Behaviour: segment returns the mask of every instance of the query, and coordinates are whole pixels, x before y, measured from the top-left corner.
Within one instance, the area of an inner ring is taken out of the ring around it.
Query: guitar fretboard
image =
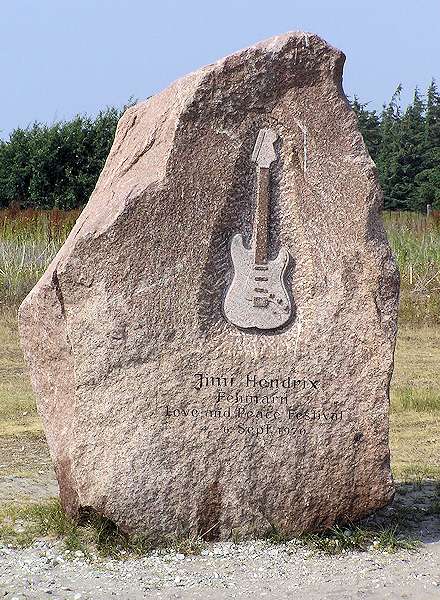
[[[256,209],[254,223],[253,247],[256,264],[266,264],[268,256],[268,230],[269,196],[269,191],[270,169],[265,167],[257,166],[257,188]]]

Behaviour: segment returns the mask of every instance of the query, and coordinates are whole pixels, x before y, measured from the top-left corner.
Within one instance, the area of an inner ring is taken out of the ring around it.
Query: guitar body
[[[227,320],[237,327],[270,330],[280,328],[290,319],[292,312],[291,302],[284,283],[285,272],[289,261],[289,254],[283,247],[276,258],[257,265],[255,259],[255,251],[244,246],[242,234],[235,234],[231,241],[231,256],[234,268],[233,279],[224,299],[224,312]]]

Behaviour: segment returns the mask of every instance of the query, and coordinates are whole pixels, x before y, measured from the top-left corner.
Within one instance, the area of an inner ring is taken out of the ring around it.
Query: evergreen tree
[[[373,160],[376,160],[381,140],[380,125],[380,121],[379,117],[375,111],[370,111],[367,109],[368,103],[361,103],[355,94],[353,101],[350,103],[352,108],[357,115],[359,128],[361,132],[370,155]]]
[[[425,104],[416,87],[412,104],[409,105],[400,121],[398,133],[398,147],[396,159],[396,167],[393,179],[392,197],[398,201],[398,207],[411,210],[416,210],[422,208],[418,197],[415,179],[423,168],[423,160],[425,148],[424,119]]]
[[[427,92],[426,112],[424,133],[425,135],[425,144],[426,148],[425,163],[425,168],[432,168],[439,165],[439,161],[440,157],[439,153],[440,149],[440,95],[438,92],[435,80],[432,80]]]
[[[384,194],[384,207],[391,210],[398,209],[406,209],[406,204],[401,204],[400,199],[394,197],[394,187],[397,181],[398,158],[401,114],[400,101],[400,96],[402,88],[400,84],[393,95],[389,104],[383,108],[380,120],[380,142],[376,162],[382,187]]]
[[[7,142],[0,140],[0,208],[15,204],[22,207],[71,209],[79,207],[86,203],[93,189],[111,146],[116,126],[122,111],[112,108],[103,111],[94,119],[84,116],[79,116],[67,122],[58,123],[48,126],[37,123],[26,129],[19,128],[12,132]],[[402,112],[400,98],[402,87],[398,86],[389,103],[379,115],[355,96],[351,105],[357,116],[360,129],[371,157],[376,163],[384,195],[384,208],[394,210],[426,210],[426,204],[431,204],[434,209],[440,210],[440,94],[433,79],[426,93],[426,100],[416,88],[411,104]]]
[[[431,204],[434,209],[440,209],[440,95],[438,92],[435,80],[432,80],[427,92],[426,111],[423,134],[423,158],[421,168],[414,180],[415,184],[415,201],[412,208],[422,210],[424,210],[427,204]]]

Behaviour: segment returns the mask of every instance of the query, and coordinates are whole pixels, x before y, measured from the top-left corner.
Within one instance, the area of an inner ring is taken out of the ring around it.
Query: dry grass
[[[44,272],[69,233],[79,214],[79,210],[64,212],[58,210],[44,211],[7,209],[0,211],[0,312],[6,313],[17,307]]]
[[[384,221],[389,241],[400,270],[401,280],[401,292],[399,312],[401,322],[417,324],[440,324],[440,220],[437,214],[429,218],[418,213],[400,212],[389,212],[384,214]]]
[[[0,436],[19,435],[41,431],[41,424],[36,412],[35,401],[29,379],[26,373],[16,328],[2,320],[0,326]]]
[[[14,475],[18,477],[32,477],[42,469],[49,470],[48,450],[43,437],[41,421],[37,414],[34,395],[25,368],[22,353],[19,346],[18,334],[15,321],[3,318],[0,322],[0,476]]]
[[[395,360],[395,368],[391,391],[391,409],[390,437],[393,470],[397,478],[411,479],[423,477],[440,477],[440,328],[425,327],[414,329],[402,326],[399,331]]]

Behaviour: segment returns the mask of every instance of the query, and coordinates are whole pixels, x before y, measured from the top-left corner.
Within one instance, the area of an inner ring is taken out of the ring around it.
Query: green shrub
[[[111,108],[101,111],[95,119],[79,115],[70,121],[61,122],[48,125],[37,123],[26,129],[17,128],[10,135],[9,140],[0,142],[0,208],[16,205],[22,208],[47,209],[56,208],[68,210],[80,207],[86,203],[95,185],[111,147],[119,118],[127,107],[133,104],[132,100],[121,110]]]

